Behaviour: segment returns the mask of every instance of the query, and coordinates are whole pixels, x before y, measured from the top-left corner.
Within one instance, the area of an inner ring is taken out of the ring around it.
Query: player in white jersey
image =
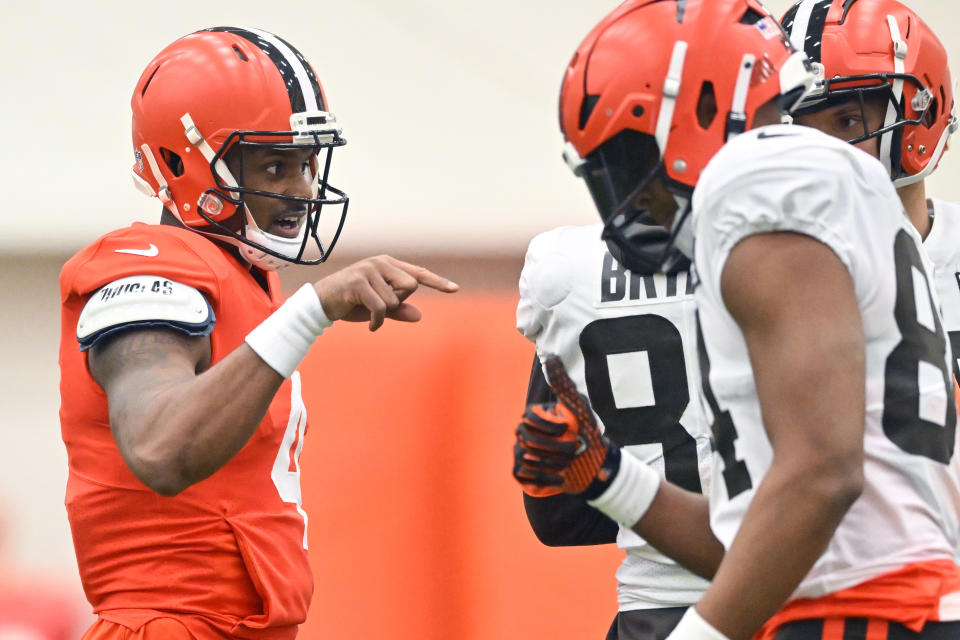
[[[560,355],[577,386],[587,392],[597,419],[607,437],[681,487],[702,494],[706,489],[710,450],[709,424],[697,398],[700,385],[693,286],[687,259],[667,275],[642,264],[629,271],[614,256],[601,237],[602,224],[558,228],[538,235],[530,243],[521,277],[517,325],[522,334],[536,344],[537,350],[527,404],[555,401],[541,371],[541,358]],[[541,487],[523,496],[531,526],[544,543],[555,546],[616,543],[627,552],[617,572],[618,612],[606,640],[662,640],[707,587],[707,582],[658,552],[629,528],[623,528],[588,505],[584,499]],[[648,242],[663,245],[669,234],[651,220]],[[611,250],[624,260],[615,245]]]
[[[622,4],[588,36],[570,63],[561,94],[561,123],[568,142],[568,160],[585,179],[606,221],[605,234],[621,247],[630,247],[636,221],[645,209],[671,229],[678,247],[692,249],[695,228],[696,297],[702,334],[701,367],[705,400],[713,415],[714,454],[710,503],[667,482],[604,439],[558,359],[546,360],[548,378],[562,401],[554,411],[535,411],[545,425],[525,420],[531,430],[517,438],[526,466],[515,475],[532,484],[556,484],[568,493],[582,493],[593,506],[642,535],[660,550],[714,581],[696,606],[690,608],[669,639],[747,640],[775,613],[757,637],[781,640],[852,638],[960,638],[960,571],[952,555],[957,542],[957,479],[948,465],[954,451],[956,419],[947,342],[919,237],[902,212],[884,167],[853,147],[808,128],[775,126],[782,110],[795,108],[813,79],[762,6],[749,0],[634,1]]]
[[[924,179],[934,171],[947,147],[947,139],[958,128],[953,91],[946,50],[934,32],[915,12],[896,0],[800,0],[783,16],[782,23],[793,44],[821,67],[823,77],[820,88],[807,99],[807,105],[793,116],[796,122],[849,141],[887,166],[909,217],[924,241],[924,247],[934,264],[934,283],[941,300],[945,326],[955,353],[960,351],[960,206],[927,197]],[[960,379],[960,367],[955,366],[954,374]]]
[[[927,199],[930,224],[928,235],[924,239],[924,248],[934,265],[934,283],[940,299],[945,328],[948,334],[954,355],[954,376],[960,382],[960,204],[947,202],[933,198]]]

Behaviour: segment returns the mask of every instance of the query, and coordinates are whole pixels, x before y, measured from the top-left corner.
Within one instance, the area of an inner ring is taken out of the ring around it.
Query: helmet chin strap
[[[887,22],[893,44],[894,64],[894,73],[903,74],[905,70],[905,62],[908,51],[908,45],[902,38],[895,16],[887,15]],[[903,93],[903,79],[895,79],[892,84],[893,100],[888,105],[884,123],[884,128],[893,124],[898,120],[897,105],[901,102]],[[892,177],[897,168],[893,167],[892,152],[892,145],[895,133],[891,131],[882,135],[880,141],[880,158]]]
[[[248,206],[244,205],[246,219],[244,238],[270,250],[293,259],[300,257],[307,259],[312,259],[319,256],[315,250],[311,251],[312,247],[305,247],[302,257],[299,255],[308,229],[307,221],[305,218],[296,237],[289,238],[267,233],[259,228]],[[288,266],[292,263],[239,241],[237,245],[243,258],[256,267],[266,270],[278,270]]]
[[[692,220],[689,220],[691,213],[691,206],[690,198],[676,193],[673,193],[674,198],[677,203],[678,208],[671,226],[670,233],[671,244],[686,257],[692,259],[694,250],[694,230]]]

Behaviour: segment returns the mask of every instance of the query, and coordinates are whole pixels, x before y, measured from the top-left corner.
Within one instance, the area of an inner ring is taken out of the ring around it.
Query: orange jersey
[[[268,272],[269,294],[260,287],[243,264],[225,250],[197,233],[177,227],[139,224],[103,236],[67,261],[61,273],[61,427],[69,458],[69,475],[65,500],[81,577],[87,597],[99,617],[136,628],[152,618],[174,612],[200,640],[227,637],[262,639],[294,638],[298,624],[304,622],[313,587],[306,549],[306,515],[300,507],[299,458],[307,417],[300,396],[298,373],[283,383],[255,433],[237,455],[217,472],[174,497],[163,497],[142,484],[127,467],[111,434],[106,396],[88,372],[86,354],[80,351],[76,335],[78,317],[91,294],[104,285],[130,275],[152,275],[192,286],[203,293],[217,317],[210,339],[213,365],[239,346],[247,334],[281,304],[279,278]]]

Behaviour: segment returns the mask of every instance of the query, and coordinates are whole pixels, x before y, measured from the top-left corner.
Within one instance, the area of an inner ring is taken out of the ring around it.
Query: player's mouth
[[[302,222],[305,216],[303,213],[286,213],[274,219],[268,228],[267,232],[273,235],[288,238],[294,238],[298,236]]]

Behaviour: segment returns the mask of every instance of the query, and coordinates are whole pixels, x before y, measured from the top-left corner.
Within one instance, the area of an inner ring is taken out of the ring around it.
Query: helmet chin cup
[[[316,245],[305,238],[307,231],[307,224],[303,223],[297,237],[287,238],[274,235],[248,225],[243,236],[247,242],[238,244],[241,256],[252,265],[265,270],[277,270],[299,261],[315,260],[320,258],[322,254]]]
[[[671,225],[670,236],[673,246],[685,257],[692,259],[694,250],[694,230],[692,220],[690,220],[691,214],[690,199],[680,194],[674,193],[674,197],[678,204],[678,208]]]
[[[622,266],[634,273],[644,275],[659,273],[672,273],[688,269],[691,263],[686,255],[677,248],[674,234],[655,221],[647,210],[627,209],[610,217],[607,221],[601,236],[613,258]],[[684,226],[690,229],[690,225],[680,225],[681,230]],[[692,232],[689,244],[692,249]],[[676,217],[681,217],[682,211]]]
[[[256,249],[250,245],[240,244],[238,248],[243,259],[253,266],[265,271],[275,271],[290,265],[291,263],[267,253]]]

